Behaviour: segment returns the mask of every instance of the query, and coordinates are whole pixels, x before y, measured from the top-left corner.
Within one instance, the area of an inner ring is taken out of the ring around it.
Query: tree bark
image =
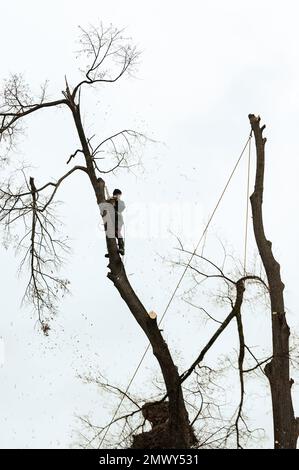
[[[260,127],[260,118],[250,114],[249,118],[252,130],[255,138],[257,162],[256,167],[255,187],[250,199],[252,208],[253,224],[255,237],[261,259],[267,275],[271,305],[272,333],[272,339],[273,357],[269,363],[265,366],[265,372],[270,384],[272,403],[274,434],[274,447],[278,449],[287,449],[296,448],[298,434],[297,421],[294,414],[292,399],[291,389],[293,381],[290,377],[289,342],[290,329],[287,323],[284,304],[284,285],[281,279],[280,270],[280,266],[274,257],[272,250],[272,243],[267,239],[264,231],[262,206],[263,200],[264,171],[265,167],[265,148],[266,138],[262,137],[265,126]]]

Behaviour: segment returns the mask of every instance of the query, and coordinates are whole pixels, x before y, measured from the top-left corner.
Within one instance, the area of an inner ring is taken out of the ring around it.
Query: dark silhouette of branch
[[[45,86],[42,90],[42,94],[38,102],[34,102],[32,97],[30,95],[29,87],[25,84],[21,75],[12,75],[5,83],[1,96],[0,103],[0,141],[7,134],[8,137],[12,138],[17,124],[19,120],[41,109],[56,107],[62,105],[67,105],[68,103],[66,99],[60,99],[52,101],[45,101]]]
[[[236,282],[236,299],[232,310],[219,327],[203,349],[197,358],[188,369],[181,375],[180,379],[181,383],[185,381],[192,373],[198,364],[200,364],[204,358],[206,354],[221,334],[229,324],[233,318],[237,315],[240,310],[243,301],[243,297],[245,288],[243,279]]]
[[[241,307],[236,313],[236,319],[238,332],[239,342],[239,348],[238,367],[239,371],[240,389],[240,400],[238,408],[237,415],[235,423],[236,429],[237,444],[237,448],[242,448],[240,441],[240,435],[239,422],[242,418],[242,411],[244,400],[244,392],[245,390],[244,385],[243,366],[245,354],[245,347],[244,334],[242,320],[241,311]]]

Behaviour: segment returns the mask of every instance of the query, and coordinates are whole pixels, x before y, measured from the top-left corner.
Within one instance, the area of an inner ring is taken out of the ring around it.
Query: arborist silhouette
[[[122,213],[126,207],[124,202],[121,199],[122,193],[120,189],[114,189],[113,194],[114,195],[110,198],[106,200],[113,205],[114,209],[114,217],[115,237],[118,243],[118,253],[124,256],[125,252],[124,243],[124,239],[122,233],[122,228],[124,224]],[[109,257],[109,254],[106,254],[105,257]]]

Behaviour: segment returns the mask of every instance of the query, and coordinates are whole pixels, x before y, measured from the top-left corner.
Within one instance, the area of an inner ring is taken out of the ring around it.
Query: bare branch
[[[149,141],[153,142],[154,141],[141,133],[130,129],[125,129],[106,138],[94,147],[91,143],[89,138],[89,145],[94,168],[101,174],[113,173],[117,169],[121,168],[130,169],[141,164],[138,149]],[[103,168],[104,160],[108,157],[109,159],[109,165],[107,169]],[[115,165],[111,167],[110,160],[111,162],[111,157],[116,162]],[[102,162],[101,168],[98,163],[98,162],[100,159]],[[101,157],[97,156],[101,153]]]
[[[83,84],[91,85],[99,83],[114,83],[126,73],[132,73],[137,64],[140,54],[136,47],[131,45],[131,39],[123,36],[124,31],[111,26],[105,29],[102,24],[97,28],[92,26],[87,30],[80,27],[81,34],[79,55],[84,55],[89,63],[84,72],[85,77],[81,82],[77,84],[72,93],[73,100]]]

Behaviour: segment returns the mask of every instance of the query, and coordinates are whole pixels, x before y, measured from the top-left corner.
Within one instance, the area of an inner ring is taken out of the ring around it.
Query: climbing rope
[[[236,170],[244,154],[247,147],[251,140],[252,132],[250,134],[238,158],[226,183],[223,190],[220,195],[214,209],[213,210],[195,248],[190,257],[183,271],[167,304],[159,322],[158,321],[158,326],[160,326],[170,306],[193,259],[198,249],[200,244],[205,237],[207,231],[220,204]],[[150,343],[149,342],[133,374],[129,382],[113,416],[112,419],[107,427],[98,447],[101,448],[106,436],[109,431],[110,427],[114,421],[121,406],[135,378],[150,347]],[[89,443],[89,444],[95,440],[99,434],[98,432]],[[248,219],[248,213],[247,215],[247,221]],[[246,241],[246,247],[247,245],[247,239]],[[249,182],[248,185],[249,188]],[[247,234],[247,228],[246,231]]]
[[[246,205],[245,226],[245,231],[244,252],[244,276],[246,276],[247,253],[248,237],[248,231],[249,209],[249,201],[250,181],[251,159],[251,142],[252,132],[251,130],[248,146],[248,157],[247,174],[247,178],[246,199]]]

